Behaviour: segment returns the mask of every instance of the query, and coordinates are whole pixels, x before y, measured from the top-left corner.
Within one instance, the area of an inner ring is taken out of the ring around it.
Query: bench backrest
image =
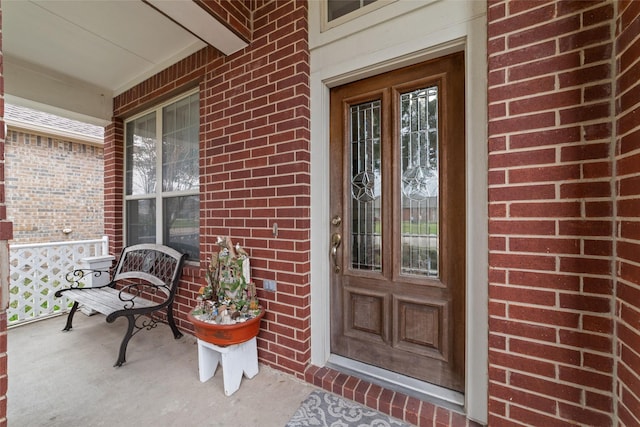
[[[176,292],[180,278],[183,264],[187,256],[167,246],[155,244],[140,244],[127,247],[123,249],[115,269],[112,279],[113,282],[125,281],[132,281],[136,282],[143,281],[153,286],[158,290],[163,292],[167,297],[172,296]]]

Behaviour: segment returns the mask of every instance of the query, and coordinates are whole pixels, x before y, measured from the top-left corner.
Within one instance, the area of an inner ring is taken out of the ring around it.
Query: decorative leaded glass
[[[401,94],[400,101],[401,177],[400,188],[402,213],[400,217],[402,257],[401,273],[433,277],[438,277],[439,219],[438,104],[438,88],[434,86]]]
[[[351,151],[350,155],[351,173],[351,187],[352,255],[352,268],[362,270],[381,271],[381,179],[381,149],[380,134],[381,106],[380,100],[373,101],[350,107],[350,121]]]

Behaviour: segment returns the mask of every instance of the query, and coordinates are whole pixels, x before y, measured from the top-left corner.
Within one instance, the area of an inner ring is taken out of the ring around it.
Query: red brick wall
[[[251,257],[253,278],[258,288],[258,295],[267,312],[259,337],[259,358],[264,362],[301,377],[310,357],[309,215],[310,198],[309,119],[309,54],[307,40],[307,2],[269,2],[254,2],[252,42],[245,50],[225,58],[212,48],[205,49],[174,65],[114,99],[114,123],[107,128],[105,152],[105,231],[115,243],[111,250],[118,251],[122,244],[123,119],[175,94],[199,84],[201,101],[201,257],[204,261],[216,250],[216,236],[229,236],[246,248]],[[191,329],[185,314],[193,307],[196,293],[204,283],[201,269],[187,268],[177,299],[178,323],[182,328]],[[263,292],[263,279],[274,279],[277,283],[277,293]],[[272,235],[273,222],[278,224],[278,237]]]
[[[612,64],[614,4],[607,1],[521,1],[504,0],[488,2],[489,193],[489,286],[490,298],[489,375],[489,425],[557,425],[575,423],[603,426],[612,425],[614,377],[613,319],[613,206],[612,202],[613,72]]]
[[[105,142],[103,156],[104,154],[104,232],[109,238],[109,253],[114,254],[119,253],[123,246],[123,221],[122,214],[124,203],[122,190],[124,185],[124,130],[122,121],[116,118],[112,123],[105,128],[104,139]]]
[[[616,183],[617,201],[617,238],[616,247],[617,261],[616,266],[617,280],[616,293],[617,339],[616,354],[618,358],[616,391],[618,400],[618,415],[621,425],[632,426],[640,426],[640,217],[640,79],[640,2],[625,2],[618,3],[616,50],[617,82],[616,104],[617,111]]]
[[[253,8],[251,3],[257,0],[194,0],[204,9],[213,15],[221,22],[226,23],[229,28],[241,37],[247,41],[251,40],[251,36],[252,18],[251,14]]]

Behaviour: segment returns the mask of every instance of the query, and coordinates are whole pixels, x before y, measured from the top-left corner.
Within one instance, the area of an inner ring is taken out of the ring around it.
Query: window
[[[329,22],[341,17],[347,14],[357,10],[363,7],[375,2],[377,0],[327,0],[327,14]]]
[[[324,0],[322,4],[322,32],[331,28],[336,27],[358,18],[391,3],[399,0]]]
[[[126,241],[128,245],[143,243],[161,243],[187,254],[189,260],[199,260],[199,96],[197,92],[162,105],[125,123],[125,172]]]

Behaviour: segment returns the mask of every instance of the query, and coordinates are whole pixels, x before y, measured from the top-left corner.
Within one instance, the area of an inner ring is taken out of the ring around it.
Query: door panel
[[[448,309],[448,303],[444,301],[431,300],[425,299],[420,301],[398,297],[395,301],[394,313],[398,313],[398,319],[394,329],[394,346],[399,349],[408,351],[428,357],[443,360],[447,360],[447,341],[442,339],[446,336]]]
[[[387,293],[370,291],[353,288],[344,288],[344,298],[347,306],[345,312],[345,332],[348,336],[382,342],[386,341],[387,334],[385,330],[385,326],[388,322],[385,317],[389,310],[389,303]]]
[[[335,264],[331,282],[331,349],[333,353],[456,390],[464,390],[465,201],[464,102],[464,56],[459,53],[334,88],[331,92],[330,169],[332,232],[332,260]]]

